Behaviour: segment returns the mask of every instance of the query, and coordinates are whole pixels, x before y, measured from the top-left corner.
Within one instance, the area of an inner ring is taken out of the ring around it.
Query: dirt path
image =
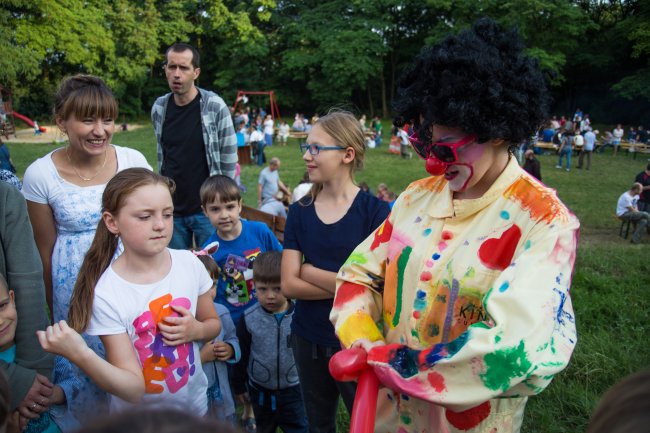
[[[33,128],[27,129],[18,129],[15,136],[12,134],[8,140],[5,136],[1,137],[4,142],[13,143],[47,143],[62,142],[66,141],[66,136],[62,134],[56,125],[46,125],[40,125],[46,129],[46,132],[45,132],[35,136]],[[137,129],[143,126],[138,124],[129,124],[129,131]]]

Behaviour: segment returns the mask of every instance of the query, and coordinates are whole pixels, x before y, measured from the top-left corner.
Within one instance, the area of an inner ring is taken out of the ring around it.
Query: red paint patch
[[[449,231],[446,230],[441,233],[441,238],[444,240],[449,240],[453,238],[453,234]]]
[[[457,429],[466,431],[475,427],[489,416],[491,409],[490,402],[488,401],[480,405],[462,412],[455,412],[448,409],[445,412],[447,420]]]
[[[390,214],[387,218],[382,224],[375,232],[373,241],[370,247],[370,250],[373,251],[382,243],[388,242],[392,235],[393,227],[389,220]]]
[[[418,311],[414,311],[413,314],[412,314],[415,319],[419,319],[420,317],[420,312]]]
[[[368,353],[367,358],[367,362],[387,363],[390,359],[394,358],[396,351],[404,346],[397,344],[387,344],[389,345],[377,346],[373,347]]]
[[[434,390],[439,393],[446,391],[446,387],[444,377],[440,374],[436,372],[432,372],[427,375],[427,379],[429,383]]]
[[[478,252],[479,257],[482,263],[487,267],[494,270],[505,270],[510,264],[518,243],[521,237],[521,231],[517,225],[513,225],[502,234],[500,238],[491,238],[484,241],[481,245]]]
[[[432,276],[432,275],[430,272],[426,271],[421,273],[420,278],[421,281],[427,281],[431,280]]]
[[[356,284],[348,282],[345,282],[337,289],[333,304],[335,307],[339,308],[356,297],[360,296],[366,292],[366,287]]]

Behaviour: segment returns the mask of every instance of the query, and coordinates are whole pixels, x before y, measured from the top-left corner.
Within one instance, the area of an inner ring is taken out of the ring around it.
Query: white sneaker
[[[565,170],[568,172],[571,170],[568,168]]]
[[[563,168],[559,165],[556,165],[555,168],[559,169]]]

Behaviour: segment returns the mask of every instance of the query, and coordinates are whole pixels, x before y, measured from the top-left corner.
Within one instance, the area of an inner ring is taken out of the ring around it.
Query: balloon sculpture
[[[350,423],[350,433],[373,433],[374,429],[379,381],[373,370],[367,363],[367,354],[365,350],[361,348],[353,348],[337,352],[330,360],[329,365],[329,369],[334,379],[341,382],[352,381],[358,379],[357,389],[352,413]]]

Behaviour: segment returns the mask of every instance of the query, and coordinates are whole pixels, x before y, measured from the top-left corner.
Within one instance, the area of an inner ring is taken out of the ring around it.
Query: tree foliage
[[[122,114],[138,117],[147,113],[154,97],[168,91],[161,68],[166,48],[177,40],[195,44],[202,54],[200,85],[215,90],[231,103],[237,90],[275,90],[286,115],[289,109],[302,111],[321,110],[334,104],[388,117],[398,75],[422,47],[466,28],[479,16],[491,16],[505,26],[517,25],[530,53],[549,74],[559,109],[570,110],[578,103],[599,105],[604,117],[621,98],[631,98],[641,109],[650,105],[650,18],[650,0],[326,0],[0,0],[0,83],[12,89],[18,106],[26,113],[41,116],[49,110],[51,96],[62,77],[79,72],[99,75],[107,81],[120,100]]]

